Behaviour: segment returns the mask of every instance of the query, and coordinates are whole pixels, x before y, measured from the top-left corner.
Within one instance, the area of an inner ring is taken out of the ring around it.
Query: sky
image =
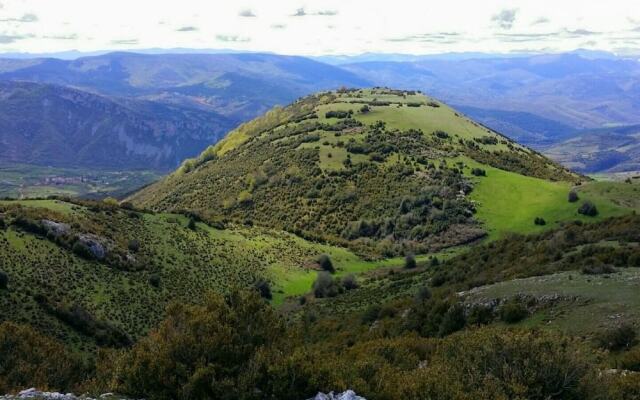
[[[352,55],[370,52],[379,53],[428,54],[455,52],[512,53],[569,51],[579,48],[608,51],[620,54],[640,55],[640,1],[636,0],[526,0],[512,1],[490,0],[321,0],[178,0],[0,0],[0,52],[48,53],[75,50],[83,51],[124,50],[159,48],[225,49],[305,55]]]

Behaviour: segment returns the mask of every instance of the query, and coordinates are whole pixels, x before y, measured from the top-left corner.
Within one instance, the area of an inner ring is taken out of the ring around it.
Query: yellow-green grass
[[[13,205],[17,204],[25,207],[40,208],[46,208],[56,212],[65,213],[70,213],[74,211],[74,208],[80,207],[73,204],[58,200],[0,200],[0,205]]]
[[[362,259],[347,250],[329,246],[324,246],[324,253],[330,255],[333,264],[336,269],[334,276],[339,278],[352,274],[358,276],[376,270],[402,267],[404,264],[404,257],[397,257],[371,261]],[[318,270],[308,268],[292,270],[288,268],[280,266],[275,266],[272,270],[273,278],[276,283],[276,289],[273,302],[275,305],[279,305],[288,297],[301,296],[311,291],[313,283],[317,279]],[[431,254],[424,254],[416,256],[416,261],[419,263],[427,262],[431,257],[436,257],[441,261],[446,260],[464,251],[466,247],[458,247]]]
[[[483,223],[489,234],[489,239],[496,239],[509,232],[522,233],[532,233],[555,227],[561,222],[571,220],[594,221],[613,216],[623,215],[632,211],[612,196],[607,196],[601,193],[600,187],[611,183],[588,182],[577,188],[580,198],[578,202],[572,203],[568,202],[568,194],[572,188],[572,184],[567,182],[555,182],[529,177],[479,164],[467,158],[458,158],[466,164],[465,173],[471,177],[470,170],[475,167],[486,169],[487,177],[473,177],[474,189],[469,198],[477,202],[477,211],[476,218]],[[600,212],[595,218],[578,214],[577,209],[586,200],[592,201]],[[543,218],[547,224],[543,226],[533,224],[536,217]],[[628,197],[630,193],[624,192],[620,197]]]

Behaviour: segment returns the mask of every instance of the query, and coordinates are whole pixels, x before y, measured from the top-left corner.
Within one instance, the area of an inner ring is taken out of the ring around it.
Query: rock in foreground
[[[351,390],[346,391],[335,395],[333,391],[327,394],[322,393],[318,393],[315,397],[308,400],[366,400],[364,397],[357,396],[355,392]]]

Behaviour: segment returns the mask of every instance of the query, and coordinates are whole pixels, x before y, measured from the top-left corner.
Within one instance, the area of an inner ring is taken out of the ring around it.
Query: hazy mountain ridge
[[[235,124],[219,114],[157,103],[127,99],[114,99],[62,86],[27,82],[0,82],[0,142],[3,146],[0,161],[27,163],[42,165],[105,168],[152,169],[168,169],[180,163],[182,159],[198,153],[207,143],[218,140]]]

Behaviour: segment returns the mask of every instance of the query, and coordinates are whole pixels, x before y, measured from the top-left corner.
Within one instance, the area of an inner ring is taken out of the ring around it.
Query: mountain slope
[[[123,99],[117,100],[74,89],[54,85],[25,82],[0,81],[0,162],[26,163],[51,166],[123,169],[154,169],[165,170],[175,167],[184,159],[199,153],[206,144],[219,139],[233,124],[229,119],[215,113],[150,102]]]
[[[630,126],[607,128],[582,132],[551,146],[544,150],[548,156],[574,170],[587,173],[600,172],[617,172],[640,171],[640,124]]]
[[[213,219],[229,219],[287,230],[303,236],[343,243],[385,255],[403,254],[407,248],[421,252],[468,242],[483,236],[484,232],[473,218],[475,206],[466,195],[472,191],[475,177],[482,175],[482,168],[471,169],[466,164],[472,162],[513,171],[516,175],[564,181],[568,183],[580,178],[545,158],[476,123],[443,104],[417,93],[386,89],[354,90],[325,92],[300,100],[286,108],[278,108],[230,133],[223,141],[205,151],[199,158],[188,161],[174,174],[134,195],[131,200],[138,205],[159,210],[191,209]]]

